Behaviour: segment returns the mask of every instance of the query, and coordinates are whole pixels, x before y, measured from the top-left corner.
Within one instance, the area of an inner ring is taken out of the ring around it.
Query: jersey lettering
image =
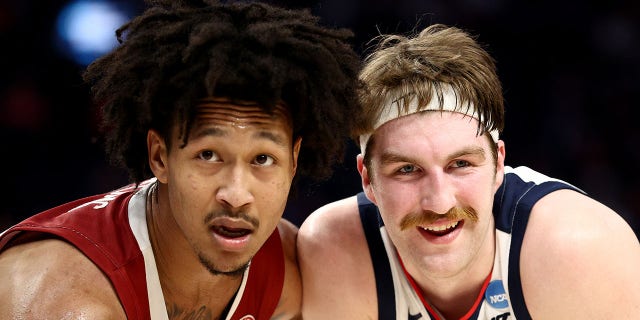
[[[510,315],[510,312],[506,312],[506,313],[501,314],[495,317],[491,318],[491,320],[507,320]]]
[[[502,302],[502,301],[506,300],[506,294],[498,294],[500,295],[495,295],[490,297],[491,304],[494,304],[498,302]]]

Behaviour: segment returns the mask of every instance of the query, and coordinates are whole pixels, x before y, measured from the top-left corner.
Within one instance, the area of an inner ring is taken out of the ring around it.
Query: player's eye
[[[416,169],[415,165],[411,165],[409,164],[401,167],[398,171],[401,173],[410,173],[415,171]]]
[[[205,161],[211,162],[215,162],[220,160],[220,157],[213,151],[209,150],[205,150],[201,152],[200,152],[198,156],[201,159]]]
[[[460,168],[469,166],[471,164],[468,161],[464,160],[457,160],[453,162],[453,167]]]
[[[262,154],[263,155],[258,155],[255,159],[255,163],[262,166],[268,166],[273,164],[274,162],[274,158],[270,156]]]

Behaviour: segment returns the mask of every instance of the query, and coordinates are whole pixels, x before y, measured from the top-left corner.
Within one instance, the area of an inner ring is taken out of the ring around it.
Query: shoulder
[[[369,257],[368,248],[359,216],[358,205],[356,197],[350,197],[323,206],[311,213],[301,225],[297,241],[299,259],[309,268],[319,264],[326,270],[332,269],[334,265],[337,269],[351,262],[351,257]]]
[[[527,306],[534,318],[561,318],[566,317],[589,318],[625,318],[640,312],[640,275],[637,271],[640,267],[640,245],[634,232],[622,217],[603,204],[581,193],[570,190],[557,190],[541,198],[533,207],[523,242],[520,260],[522,284]]]
[[[64,241],[55,239],[46,239],[17,245],[8,249],[0,254],[0,280],[3,284],[0,288],[0,301],[3,301],[3,307],[0,313],[0,318],[63,318],[67,319],[94,318],[124,319],[126,316],[117,296],[108,279],[92,262],[73,246]]]
[[[638,249],[638,239],[629,225],[620,215],[605,205],[588,196],[572,190],[557,190],[543,197],[533,206],[525,237],[526,244],[528,249],[547,249],[565,250],[559,253],[589,253],[596,250],[608,247],[613,243],[629,249]],[[553,245],[553,247],[544,247],[544,245]]]
[[[301,225],[298,237],[298,250],[300,258],[304,259],[308,262],[315,261],[327,261],[324,259],[339,260],[335,263],[346,263],[352,259],[343,260],[341,255],[348,257],[354,254],[360,257],[369,257],[368,248],[360,218],[357,198],[354,196],[324,205],[311,213]]]
[[[282,243],[285,255],[292,252],[286,252],[292,249],[295,254],[295,244],[298,232],[298,227],[284,218],[282,218],[278,224],[277,227]]]
[[[308,319],[346,319],[370,316],[373,318],[377,310],[375,279],[371,260],[359,215],[357,200],[355,196],[328,204],[314,211],[301,225],[298,237],[298,254],[303,283],[303,318]]]
[[[566,189],[575,190],[582,193],[580,189],[564,181],[550,177],[526,167],[522,166],[514,168],[506,166],[505,171],[504,179],[500,188],[496,191],[494,204],[499,204],[501,210],[511,213],[518,210],[522,207],[532,207],[543,198],[554,191]]]
[[[319,243],[325,240],[331,243],[336,242],[342,242],[342,240],[351,240],[357,238],[348,234],[351,232],[359,232],[363,235],[361,224],[359,216],[358,205],[356,196],[343,199],[325,205],[312,212],[302,224],[300,229],[299,242],[310,243]]]
[[[298,274],[297,255],[296,243],[298,234],[298,227],[292,223],[287,220],[283,218],[278,224],[278,227],[277,227],[281,241],[285,264],[285,268],[286,272],[293,271],[293,273]]]
[[[284,257],[284,278],[283,289],[278,304],[274,313],[273,319],[288,318],[295,318],[299,316],[300,312],[302,287],[296,253],[296,239],[298,231],[298,227],[292,223],[285,219],[281,219],[277,227],[281,240]]]

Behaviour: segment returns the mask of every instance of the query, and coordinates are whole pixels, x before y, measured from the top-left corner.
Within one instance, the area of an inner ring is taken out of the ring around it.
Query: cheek
[[[176,220],[179,224],[190,223],[194,220],[195,216],[193,213],[197,211],[199,201],[195,191],[190,193],[176,193],[170,196],[171,202],[172,211]]]
[[[382,184],[372,188],[376,199],[376,203],[380,210],[384,219],[382,220],[389,220],[389,222],[399,220],[407,213],[413,211],[419,201],[419,196],[414,189],[402,184],[394,184],[390,182],[383,182]]]
[[[274,230],[282,217],[286,208],[288,196],[289,184],[285,183],[273,183],[275,184],[270,184],[261,192],[259,197],[256,198],[255,209],[257,216],[260,221],[261,231],[266,238]]]
[[[458,186],[458,199],[461,203],[460,204],[468,205],[481,212],[486,211],[491,212],[493,207],[493,200],[495,191],[494,184],[494,180],[492,179],[480,179],[472,181],[468,181]]]
[[[177,179],[173,180],[168,184],[170,204],[171,208],[177,222],[185,227],[187,223],[191,224],[195,222],[199,223],[202,218],[197,214],[207,213],[214,198],[214,186],[210,184],[201,184],[187,176],[186,179]]]
[[[271,215],[281,215],[286,205],[288,196],[291,186],[290,181],[282,179],[284,180],[273,180],[269,183],[263,186],[259,192],[260,194],[259,198],[264,207],[263,209],[274,213]]]

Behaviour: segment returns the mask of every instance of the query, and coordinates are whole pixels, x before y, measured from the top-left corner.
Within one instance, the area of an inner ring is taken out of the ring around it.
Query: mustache
[[[250,223],[253,227],[257,229],[261,223],[255,218],[250,216],[245,212],[241,211],[237,212],[233,212],[229,210],[224,210],[225,209],[211,212],[206,215],[204,219],[204,225],[208,225],[213,219],[221,217],[227,217],[237,219],[241,219],[246,221]]]
[[[474,222],[478,222],[478,215],[476,210],[470,207],[453,207],[443,214],[442,214],[429,210],[411,213],[403,218],[400,223],[400,227],[403,231],[407,229],[430,224],[440,219],[454,221],[466,219]]]

